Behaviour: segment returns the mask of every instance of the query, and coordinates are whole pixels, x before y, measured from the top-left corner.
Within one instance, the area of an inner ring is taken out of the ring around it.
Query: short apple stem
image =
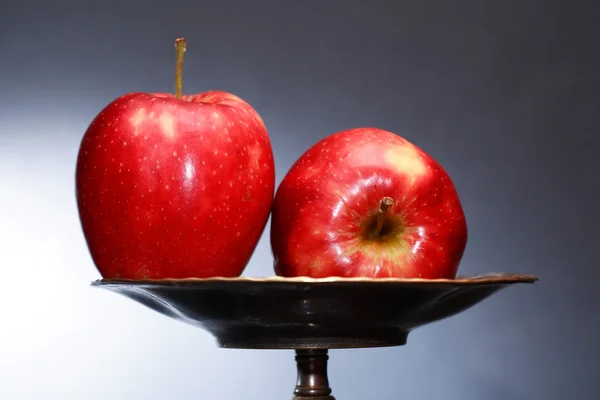
[[[184,54],[186,51],[186,38],[178,38],[175,40],[176,54],[176,97],[181,100],[182,96],[182,80],[183,66]]]
[[[391,197],[386,196],[381,199],[379,206],[374,236],[377,237],[381,235],[382,230],[386,214],[389,208],[393,205],[394,201]]]

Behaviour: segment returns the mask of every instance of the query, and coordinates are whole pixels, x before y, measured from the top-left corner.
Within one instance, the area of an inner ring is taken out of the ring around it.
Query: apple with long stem
[[[82,229],[93,261],[104,278],[144,279],[226,277],[239,276],[245,268],[266,225],[272,204],[275,182],[274,158],[268,132],[259,114],[247,102],[232,94],[221,91],[210,91],[194,95],[182,95],[182,70],[186,41],[182,38],[176,40],[176,94],[138,92],[126,94],[109,103],[92,121],[81,141],[76,168],[76,196]]]
[[[454,185],[445,169],[423,150],[396,134],[376,128],[356,128],[330,135],[310,148],[295,162],[278,187],[273,204],[271,224],[271,243],[276,274],[287,277],[303,276],[317,278],[338,277],[454,279],[467,242],[467,227],[462,207]]]

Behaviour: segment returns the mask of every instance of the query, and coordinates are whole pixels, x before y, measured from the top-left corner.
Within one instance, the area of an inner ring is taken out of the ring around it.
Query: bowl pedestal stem
[[[329,357],[327,349],[297,349],[295,358],[297,367],[297,381],[292,400],[336,400],[331,394],[332,390],[329,385],[327,370],[327,365]]]

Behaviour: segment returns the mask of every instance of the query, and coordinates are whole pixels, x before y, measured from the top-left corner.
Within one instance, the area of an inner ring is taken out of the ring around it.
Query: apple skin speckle
[[[106,106],[91,123],[81,142],[76,169],[76,195],[81,224],[92,259],[104,278],[154,279],[223,276],[239,276],[243,271],[267,223],[275,187],[275,170],[273,153],[267,130],[262,119],[250,105],[235,95],[219,90],[178,98],[166,93],[130,93],[118,98]]]
[[[310,148],[295,162],[278,187],[273,204],[271,224],[271,245],[274,257],[275,273],[282,276],[344,277],[449,278],[455,278],[467,241],[467,228],[464,213],[456,190],[449,176],[440,164],[418,147],[394,133],[375,128],[357,128],[336,133],[325,138]],[[384,216],[386,230],[383,234],[372,236],[380,203],[385,196],[395,200]]]

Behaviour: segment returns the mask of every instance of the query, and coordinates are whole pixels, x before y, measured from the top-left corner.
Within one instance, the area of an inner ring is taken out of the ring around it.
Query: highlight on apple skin
[[[438,162],[418,147],[396,134],[381,129],[368,127],[351,129],[328,136],[311,147],[295,162],[278,187],[273,204],[270,236],[276,274],[285,277],[301,276],[314,278],[337,277],[454,279],[465,249],[468,235],[465,217],[456,189],[448,174]]]
[[[163,93],[128,93],[111,102],[94,118],[82,139],[76,165],[76,197],[82,230],[92,258],[103,278],[143,279],[233,277],[241,275],[256,246],[269,218],[275,187],[275,165],[269,135],[261,117],[247,102],[228,92],[210,91],[194,95],[182,95],[181,90],[181,58],[185,49],[178,40],[178,83],[175,95]]]

